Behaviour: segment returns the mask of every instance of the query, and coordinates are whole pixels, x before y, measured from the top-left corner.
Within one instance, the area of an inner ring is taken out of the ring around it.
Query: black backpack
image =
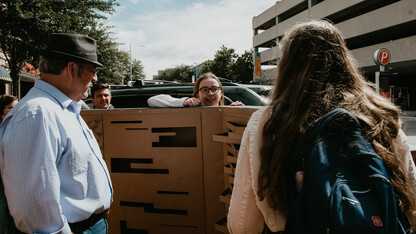
[[[410,222],[396,201],[393,187],[389,179],[381,158],[375,152],[372,146],[364,137],[361,131],[360,122],[349,112],[343,109],[335,109],[324,116],[308,131],[305,138],[299,145],[293,159],[293,168],[300,168],[296,165],[302,164],[304,172],[303,185],[300,192],[295,196],[289,213],[285,233],[328,233],[345,234],[372,233],[411,233]],[[297,172],[293,169],[293,176]]]

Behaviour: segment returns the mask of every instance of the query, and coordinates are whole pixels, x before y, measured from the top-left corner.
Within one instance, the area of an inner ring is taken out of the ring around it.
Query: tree
[[[141,62],[140,60],[133,59],[132,64],[132,79],[134,80],[141,79],[145,79],[144,67]]]
[[[248,83],[252,80],[254,67],[253,62],[253,51],[246,51],[241,55],[237,55],[234,49],[223,46],[215,53],[214,60],[209,60],[204,62],[204,66],[200,69],[200,73],[211,72],[215,74],[216,76],[224,78],[237,82]]]
[[[253,52],[252,50],[250,51],[246,51],[237,58],[236,62],[232,65],[231,69],[233,72],[235,78],[234,82],[250,83],[253,79],[254,66],[253,61]]]
[[[170,68],[165,70],[162,74],[162,75],[158,77],[158,79],[170,81],[185,82],[191,82],[192,76],[192,74],[190,66],[182,64],[174,68]]]
[[[113,0],[68,0],[64,1],[56,0],[25,0],[21,1],[9,0],[3,0],[0,4],[0,39],[1,52],[5,55],[7,65],[10,70],[10,74],[13,81],[13,95],[20,96],[18,87],[19,81],[19,74],[26,61],[37,66],[40,50],[46,48],[46,43],[45,39],[54,32],[82,33],[87,35],[92,34],[97,27],[96,21],[107,18],[99,12],[112,14],[114,11],[114,6],[118,4]],[[106,28],[102,28],[103,32],[97,32],[97,35],[104,35]],[[102,38],[94,38],[99,41]]]
[[[209,72],[215,73],[213,72],[212,72],[214,61],[212,60],[208,60],[202,63],[205,65],[199,69],[199,73],[202,74]],[[196,78],[198,78],[197,76]]]
[[[117,50],[117,47],[108,47],[105,51],[99,58],[104,67],[102,69],[102,73],[100,70],[100,74],[97,78],[102,82],[110,84],[122,84],[124,79],[124,81],[130,80],[129,54],[126,52]]]
[[[214,58],[214,60],[211,66],[211,72],[215,74],[216,76],[221,77],[235,81],[235,77],[231,68],[235,62],[237,55],[235,54],[235,50],[231,48],[228,48],[223,45],[224,46],[221,46],[220,50],[216,51]]]

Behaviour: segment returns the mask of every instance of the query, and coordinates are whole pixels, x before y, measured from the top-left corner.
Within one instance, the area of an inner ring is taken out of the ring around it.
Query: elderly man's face
[[[105,88],[103,89],[97,90],[94,94],[94,98],[93,96],[92,101],[94,104],[96,109],[106,109],[109,107],[111,100],[111,93],[109,89]]]
[[[96,66],[92,64],[88,63],[85,63],[82,68],[81,66],[76,64],[73,68],[77,68],[74,73],[74,78],[71,85],[70,89],[66,90],[68,97],[78,102],[80,100],[87,97],[90,84],[93,83],[97,82],[96,70]],[[69,65],[68,67],[66,68],[71,69]],[[72,63],[73,65],[73,62],[69,62]]]

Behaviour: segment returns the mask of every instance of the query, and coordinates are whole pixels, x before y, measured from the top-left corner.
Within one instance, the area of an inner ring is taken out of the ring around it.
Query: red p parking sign
[[[391,59],[390,53],[387,49],[383,48],[375,51],[374,56],[374,62],[379,65],[381,66],[385,66],[386,65],[390,62],[390,57]]]

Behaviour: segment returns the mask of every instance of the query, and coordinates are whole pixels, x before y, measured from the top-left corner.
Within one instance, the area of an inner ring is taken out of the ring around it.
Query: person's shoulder
[[[267,120],[270,115],[270,108],[269,106],[265,106],[258,110],[252,113],[252,114],[248,122],[247,127],[251,128],[255,128],[255,129],[259,127],[259,125],[263,125],[266,120],[267,122]]]
[[[270,116],[271,110],[270,112],[270,107],[268,106],[264,106],[266,107],[263,107],[256,111],[251,115],[251,119],[258,121],[260,121],[260,120]]]
[[[56,110],[62,109],[58,103],[51,98],[47,96],[26,96],[18,102],[16,106],[12,109],[11,114],[12,116],[13,114],[13,120],[16,121],[20,121],[25,118],[31,116],[39,115],[40,114],[44,115],[48,113],[52,113],[58,111]]]

